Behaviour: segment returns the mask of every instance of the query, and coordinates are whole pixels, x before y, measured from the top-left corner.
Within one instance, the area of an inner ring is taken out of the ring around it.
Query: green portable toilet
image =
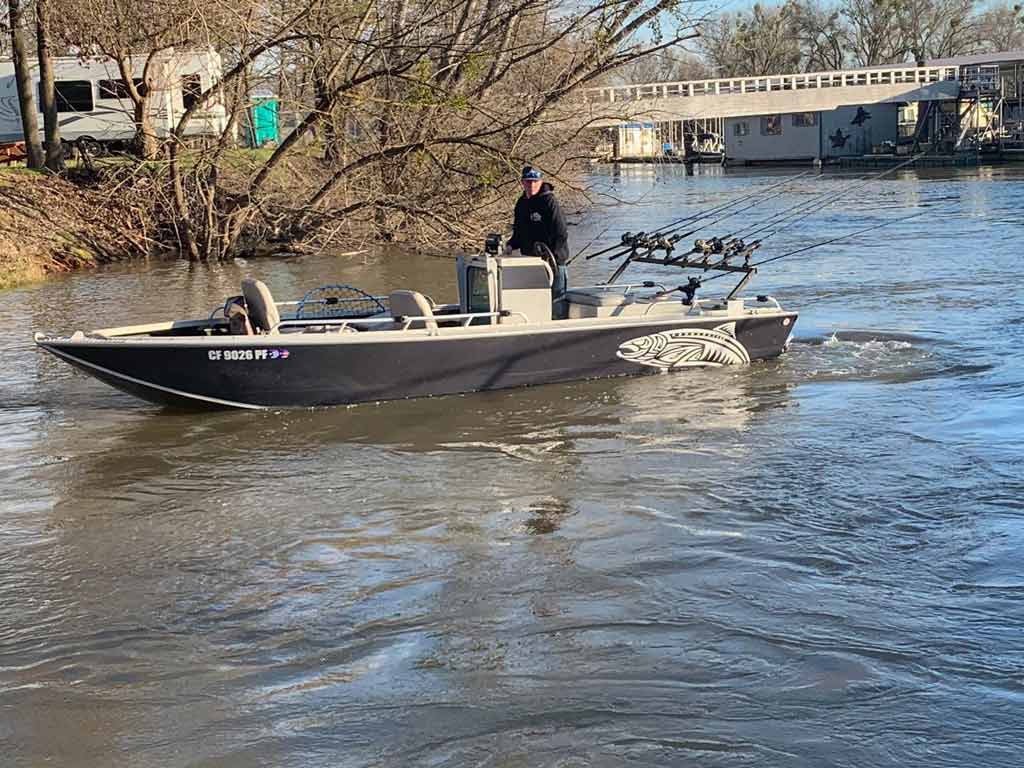
[[[279,138],[278,127],[278,100],[270,98],[255,100],[248,110],[249,116],[247,131],[247,138],[249,146],[257,148],[269,143],[277,143]]]

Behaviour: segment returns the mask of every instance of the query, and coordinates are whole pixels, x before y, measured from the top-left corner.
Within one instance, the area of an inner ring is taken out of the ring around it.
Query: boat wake
[[[788,367],[804,381],[823,382],[873,382],[891,384],[901,384],[940,378],[977,375],[993,370],[993,363],[976,359],[976,352],[948,340],[927,335],[891,331],[845,330],[822,336],[793,339]]]

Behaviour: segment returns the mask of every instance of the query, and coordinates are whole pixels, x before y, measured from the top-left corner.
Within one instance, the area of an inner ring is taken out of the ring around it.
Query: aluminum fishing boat
[[[77,332],[65,337],[35,333],[36,345],[109,385],[150,401],[171,406],[261,408],[324,406],[470,392],[692,368],[740,365],[777,356],[786,349],[798,314],[784,310],[772,296],[746,298],[735,295],[756,270],[742,252],[732,254],[745,264],[733,264],[722,250],[674,258],[670,248],[660,257],[642,235],[629,235],[627,263],[639,261],[681,268],[739,272],[743,279],[728,295],[714,299],[695,298],[698,278],[676,288],[653,282],[578,286],[552,302],[553,267],[549,259],[505,253],[500,238],[491,235],[482,254],[456,259],[459,302],[439,305],[415,290],[397,290],[385,296],[372,296],[349,286],[322,286],[296,301],[276,303],[262,281],[246,278],[241,296],[230,298],[209,317]]]

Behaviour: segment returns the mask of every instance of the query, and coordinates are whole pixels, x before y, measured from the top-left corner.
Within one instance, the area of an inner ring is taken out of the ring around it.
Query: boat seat
[[[242,297],[233,297],[226,302],[225,314],[227,319],[230,335],[253,335],[255,332],[250,321],[249,314],[246,308]]]
[[[646,316],[651,314],[678,313],[680,305],[666,296],[655,297],[625,292],[625,289],[609,290],[596,288],[568,290],[563,297],[568,305],[568,319],[629,316]]]
[[[567,305],[567,314],[569,319],[573,319],[618,316],[624,314],[634,306],[635,298],[622,290],[584,289],[571,289],[562,296]]]
[[[262,281],[247,277],[242,280],[242,292],[248,313],[253,326],[257,333],[276,333],[280,320],[280,316],[274,300],[267,287]]]
[[[423,317],[428,319],[424,321],[413,321],[408,327],[413,328],[426,328],[432,331],[436,331],[438,327],[431,304],[425,296],[419,292],[406,290],[398,290],[392,292],[389,297],[389,302],[391,314],[393,318],[406,317]]]
[[[633,303],[634,297],[626,294],[621,290],[581,289],[571,289],[564,294],[564,298],[568,303],[590,306],[610,307]]]

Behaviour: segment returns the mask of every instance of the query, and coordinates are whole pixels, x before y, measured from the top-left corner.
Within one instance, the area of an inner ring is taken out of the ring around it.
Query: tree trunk
[[[43,165],[43,155],[40,141],[36,116],[35,100],[32,90],[32,79],[22,29],[23,24],[20,0],[8,0],[9,10],[9,19],[12,41],[12,52],[22,125],[27,154],[26,164],[29,168],[40,169]]]
[[[343,151],[342,142],[343,131],[336,121],[343,118],[338,109],[332,107],[329,113],[321,120],[320,129],[321,134],[324,160],[329,164],[334,164],[342,162]],[[333,87],[332,83],[327,81],[322,65],[314,64],[312,77],[313,81],[314,99],[318,102],[328,102],[330,93]]]
[[[49,9],[47,0],[36,0],[37,50],[40,74],[40,92],[41,106],[44,117],[44,135],[45,167],[56,174],[64,169],[64,157],[58,120],[55,94],[53,65],[49,42]]]
[[[152,117],[149,112],[148,105],[149,98],[147,94],[134,104],[134,120],[136,128],[135,136],[133,141],[135,153],[139,158],[147,160],[156,159],[158,152],[158,145],[152,121]]]
[[[202,260],[198,245],[192,227],[189,207],[184,191],[177,151],[177,144],[169,141],[165,146],[168,162],[168,170],[173,186],[173,204],[175,220],[181,244],[189,260],[195,262]]]
[[[142,74],[142,88],[137,87],[128,53],[122,50],[114,56],[128,95],[133,105],[133,117],[135,132],[132,143],[133,150],[137,157],[146,160],[157,159],[159,147],[153,126],[149,107],[152,85],[150,78],[150,70],[158,51],[151,51],[147,57]]]

